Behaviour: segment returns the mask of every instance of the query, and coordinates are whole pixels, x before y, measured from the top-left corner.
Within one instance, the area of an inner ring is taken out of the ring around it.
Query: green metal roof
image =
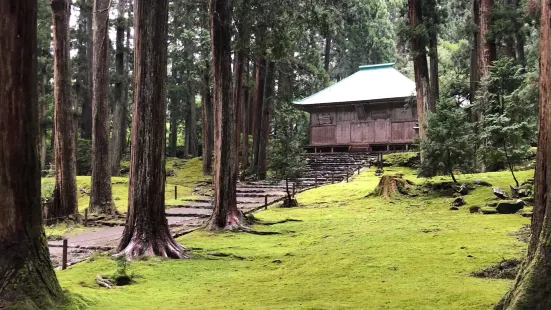
[[[359,71],[348,77],[311,96],[299,101],[296,101],[295,104],[303,106],[336,103],[366,102],[378,100],[404,98],[415,96],[415,83],[395,69],[393,67],[394,63],[387,63],[385,64],[367,65],[359,67]]]

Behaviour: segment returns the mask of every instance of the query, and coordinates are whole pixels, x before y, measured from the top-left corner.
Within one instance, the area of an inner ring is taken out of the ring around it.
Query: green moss
[[[169,158],[166,165],[167,170],[173,170],[176,176],[174,177],[167,177],[167,181],[165,193],[167,204],[176,204],[174,200],[174,187],[178,185],[178,199],[182,199],[192,196],[193,189],[200,183],[210,179],[202,175],[202,163],[200,158],[196,158],[188,160]],[[118,211],[124,213],[127,211],[128,203],[128,177],[112,177],[112,194],[114,202]],[[77,176],[78,203],[78,208],[79,212],[83,212],[89,206],[91,181],[91,176]],[[42,196],[47,198],[48,192],[53,192],[54,178],[42,178]]]
[[[386,155],[383,156],[384,161],[392,166],[394,166],[407,167],[411,165],[414,160],[418,155],[418,153],[414,152],[399,152],[397,153],[393,153]]]
[[[288,218],[303,220],[270,226],[256,225],[257,230],[279,232],[279,235],[261,236],[248,234],[196,232],[177,239],[186,247],[196,249],[188,260],[167,260],[155,258],[133,262],[128,271],[139,276],[131,286],[111,290],[99,289],[94,282],[96,274],[111,274],[117,269],[116,262],[104,256],[57,273],[62,286],[70,291],[74,302],[67,305],[67,309],[86,307],[90,309],[150,309],[162,305],[162,309],[324,309],[328,308],[349,309],[488,309],[497,303],[510,286],[510,280],[490,280],[471,277],[469,273],[494,264],[504,258],[519,257],[527,247],[510,234],[531,221],[518,215],[487,216],[469,213],[469,205],[483,205],[494,198],[490,188],[480,186],[465,198],[468,205],[455,212],[449,211],[449,198],[437,197],[404,198],[386,201],[375,197],[365,198],[376,186],[379,180],[371,169],[365,171],[351,182],[329,185],[298,194],[301,208],[287,209],[274,207],[254,215],[262,221],[276,221]],[[508,171],[475,175],[458,175],[460,181],[482,179],[504,188],[511,182]],[[416,179],[412,169],[399,168],[406,178],[421,184],[426,179]],[[519,172],[519,179],[531,178],[534,172]],[[398,172],[398,168],[387,168],[386,173]]]

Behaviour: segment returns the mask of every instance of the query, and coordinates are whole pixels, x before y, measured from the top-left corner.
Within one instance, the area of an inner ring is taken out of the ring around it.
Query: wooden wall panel
[[[336,129],[336,140],[337,144],[349,144],[351,139],[351,132],[350,128],[351,124],[349,123],[343,123],[345,122],[337,124]]]
[[[390,141],[390,122],[387,120],[381,120],[374,122],[375,124],[375,143],[381,142],[385,142]]]
[[[392,141],[400,141],[404,140],[405,134],[404,130],[405,126],[403,126],[407,123],[399,122],[397,123],[392,123],[391,128],[391,133]]]
[[[318,127],[312,127],[311,139],[312,145],[322,145],[335,144],[336,140],[335,136],[336,126],[320,126]]]

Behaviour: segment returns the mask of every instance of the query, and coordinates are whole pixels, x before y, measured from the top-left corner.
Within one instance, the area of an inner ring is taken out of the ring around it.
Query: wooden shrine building
[[[360,67],[358,72],[307,98],[294,103],[296,107],[310,113],[310,144],[306,149],[310,152],[394,151],[401,150],[408,150],[417,135],[417,115],[415,107],[415,83],[395,69],[392,64],[367,65]]]

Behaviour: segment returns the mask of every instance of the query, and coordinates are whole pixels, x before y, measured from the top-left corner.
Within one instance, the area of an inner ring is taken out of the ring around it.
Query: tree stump
[[[369,196],[378,196],[387,199],[398,196],[404,195],[408,195],[408,191],[409,183],[404,179],[400,178],[396,176],[387,175],[383,175],[377,187]]]

